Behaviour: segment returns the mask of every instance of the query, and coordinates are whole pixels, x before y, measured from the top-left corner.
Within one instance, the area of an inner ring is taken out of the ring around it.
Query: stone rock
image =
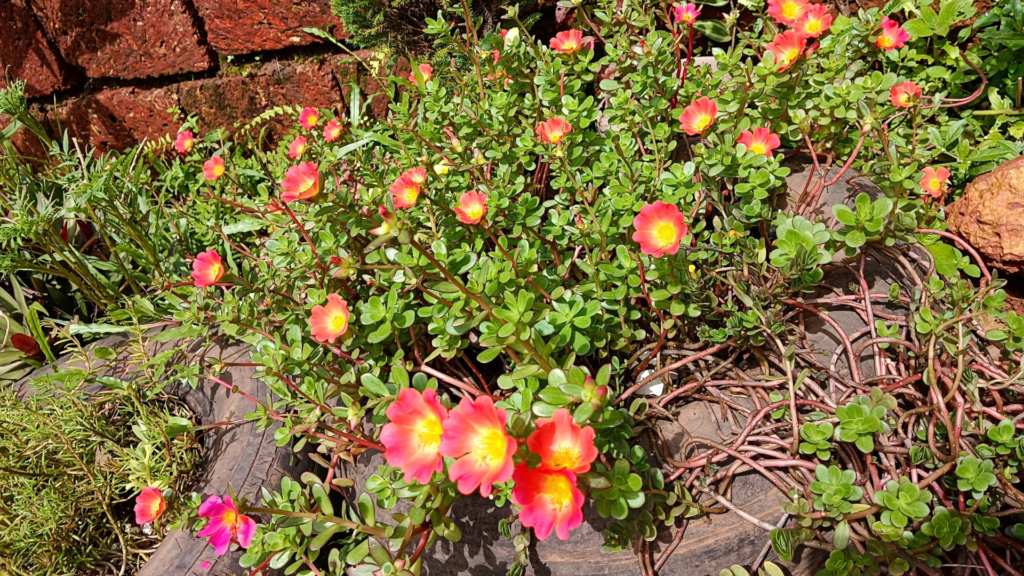
[[[29,97],[42,96],[70,88],[76,84],[77,73],[67,65],[50,43],[32,11],[23,0],[0,1],[0,52],[0,70],[7,73],[0,73],[0,88],[7,87],[7,75],[14,79],[26,80],[26,92]]]
[[[151,141],[176,132],[180,123],[179,117],[167,111],[177,104],[177,96],[170,88],[146,89],[126,87],[104,90],[88,96],[69,100],[49,115],[50,131],[55,135],[61,135],[65,129],[83,145],[95,148],[101,152],[113,149],[122,150],[147,139]]]
[[[947,207],[947,217],[950,231],[958,234],[974,247],[993,266],[1009,273],[1024,272],[1024,155],[1003,164],[990,173],[981,176],[968,185],[962,197]]]
[[[339,39],[345,37],[340,28],[340,21],[331,13],[329,0],[195,0],[196,9],[204,23],[207,39],[213,49],[222,54],[236,55],[303,45],[321,41],[301,30],[307,27],[325,29],[333,25],[332,33]]]
[[[205,70],[215,64],[208,49],[202,45],[195,21],[184,0],[33,0],[32,8],[50,37],[56,40],[60,52],[66,61],[81,68],[88,77],[142,78]]]

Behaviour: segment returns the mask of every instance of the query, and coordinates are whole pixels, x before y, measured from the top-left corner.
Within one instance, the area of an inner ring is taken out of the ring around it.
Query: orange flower
[[[311,130],[318,124],[319,118],[318,111],[310,107],[305,107],[300,113],[299,118],[299,122],[302,127]]]
[[[659,199],[652,204],[647,204],[642,207],[640,212],[633,220],[634,233],[632,237],[634,241],[640,244],[642,253],[658,257],[664,254],[677,254],[682,238],[689,232],[684,217],[675,205],[662,203]]]
[[[442,424],[448,416],[448,412],[436,398],[436,390],[426,389],[422,394],[414,388],[404,388],[399,394],[397,400],[387,407],[386,414],[389,422],[383,426],[380,436],[380,441],[385,447],[384,459],[391,465],[401,469],[406,482],[417,481],[422,484],[429,483],[434,472],[443,472],[443,460],[439,450],[443,431]]]
[[[876,46],[886,51],[896,49],[902,48],[906,41],[910,40],[910,36],[897,22],[884,16],[881,23],[881,31],[876,40]]]
[[[424,83],[428,82],[432,78],[433,68],[428,64],[424,63],[418,65],[418,70],[423,79]],[[415,72],[411,72],[409,76],[409,81],[415,84],[417,82]]]
[[[780,146],[781,143],[779,137],[766,127],[758,127],[752,131],[748,130],[743,131],[737,141],[737,143],[742,144],[746,147],[748,151],[752,151],[756,154],[771,156],[774,149]]]
[[[185,131],[178,133],[174,145],[175,150],[180,154],[186,154],[194,147],[194,134],[189,130],[185,130]]]
[[[924,170],[924,176],[920,182],[925,193],[936,199],[941,198],[945,193],[945,186],[949,178],[950,173],[946,167],[940,167],[937,169],[927,166]]]
[[[556,144],[560,143],[563,138],[572,131],[572,126],[562,118],[553,118],[539,124],[536,129],[536,133],[542,142]]]
[[[691,26],[698,18],[702,10],[693,3],[685,3],[681,6],[675,6],[673,9],[674,17],[677,22],[683,22]]]
[[[828,10],[826,6],[822,4],[816,4],[809,7],[804,18],[795,24],[794,28],[801,34],[808,37],[817,38],[829,29],[833,21],[832,15],[828,14]]]
[[[591,463],[596,459],[598,452],[594,444],[595,431],[590,427],[582,428],[575,422],[567,409],[561,408],[554,412],[550,420],[540,419],[536,420],[537,428],[528,438],[527,444],[530,451],[540,456],[542,465],[552,470],[564,469],[576,473],[585,473],[589,471]]]
[[[788,69],[800,56],[806,47],[806,39],[797,32],[793,30],[788,30],[781,34],[777,34],[771,42],[766,46],[767,50],[772,52],[775,56],[775,61],[781,71]]]
[[[700,134],[710,127],[713,123],[717,112],[717,105],[715,101],[704,96],[690,104],[679,118],[681,123],[681,127],[688,135],[693,136]]]
[[[913,106],[922,94],[922,88],[915,83],[910,81],[906,81],[891,88],[890,93],[890,101],[894,106],[908,108]]]
[[[157,519],[166,510],[166,503],[160,490],[153,487],[147,487],[142,489],[141,493],[137,496],[134,508],[136,519],[136,523],[140,525],[151,523]]]
[[[478,488],[482,497],[489,497],[493,484],[509,481],[513,471],[513,459],[518,443],[506,432],[507,412],[494,407],[493,400],[488,396],[481,396],[473,400],[464,397],[458,406],[452,410],[444,423],[439,452],[443,456],[457,459],[449,468],[449,478],[458,484],[459,491],[466,496]]]
[[[391,185],[390,189],[396,209],[405,209],[415,205],[422,186],[426,178],[426,167],[418,167],[406,171]]]
[[[568,54],[573,54],[583,48],[583,36],[581,31],[576,29],[557,33],[555,37],[550,42],[550,49]]]
[[[787,25],[794,26],[808,12],[809,4],[808,0],[768,0],[768,14],[779,22]]]
[[[323,133],[324,140],[327,142],[334,142],[339,138],[342,132],[342,127],[338,119],[334,118],[327,123],[324,128]]]
[[[469,225],[477,224],[483,219],[487,212],[487,204],[488,196],[484,194],[480,194],[474,190],[461,194],[458,205],[453,210],[457,215],[459,221]]]
[[[347,303],[338,294],[334,293],[327,296],[327,306],[315,305],[308,320],[313,340],[323,343],[333,343],[347,331],[350,315]]]
[[[293,160],[301,157],[306,150],[307,142],[306,138],[302,136],[298,136],[290,143],[288,150],[288,157]]]
[[[204,178],[209,181],[214,181],[220,178],[225,173],[225,163],[222,157],[218,156],[214,156],[204,163],[203,168]]]
[[[191,275],[194,279],[194,285],[199,288],[204,288],[216,284],[223,277],[224,273],[223,261],[217,252],[212,249],[209,249],[204,252],[198,254],[193,263],[193,271]]]
[[[307,200],[316,196],[319,190],[320,179],[318,169],[318,165],[312,162],[305,162],[289,168],[281,184],[283,191],[280,198],[287,204],[295,200]]]
[[[542,467],[532,470],[524,463],[516,467],[512,476],[515,483],[511,496],[512,502],[521,507],[519,518],[524,527],[533,528],[538,539],[544,541],[553,529],[560,540],[567,540],[571,529],[578,527],[583,521],[582,505],[586,499],[576,485],[576,475],[568,470],[552,470]]]

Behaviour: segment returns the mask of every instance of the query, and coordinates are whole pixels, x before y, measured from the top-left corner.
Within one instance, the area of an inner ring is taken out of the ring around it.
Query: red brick
[[[26,6],[23,0],[0,0],[0,73],[0,88],[6,87],[8,73],[12,78],[26,80],[26,94],[31,97],[42,96],[70,88],[76,83],[76,73],[63,60],[51,45],[31,10]]]
[[[205,70],[215,64],[209,52],[202,44],[192,17],[182,0],[33,0],[32,7],[50,38],[55,39],[61,54],[67,62],[79,67],[90,77],[141,78]]]
[[[71,99],[59,107],[56,112],[49,115],[53,134],[60,134],[65,130],[85,146],[95,148],[101,152],[113,149],[122,150],[134,145],[145,139],[152,141],[162,136],[177,132],[181,119],[166,111],[177,104],[176,94],[168,89],[154,89],[118,88],[98,92],[84,98]]]
[[[21,156],[28,158],[45,159],[48,157],[45,144],[26,127],[22,127],[11,137],[10,141],[16,153]],[[0,131],[10,125],[12,118],[4,114],[0,114]],[[40,114],[35,114],[37,119],[43,116]]]
[[[327,30],[329,26],[334,25],[331,31],[339,40],[345,36],[340,29],[340,21],[330,12],[329,0],[195,0],[196,9],[203,20],[208,42],[218,53],[236,55],[303,45],[321,41],[301,30],[306,27]]]

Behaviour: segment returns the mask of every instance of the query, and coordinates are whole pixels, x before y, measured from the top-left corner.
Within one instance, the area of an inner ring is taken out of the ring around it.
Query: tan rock
[[[962,198],[948,206],[947,213],[950,230],[964,238],[994,267],[1009,273],[1024,272],[1024,156],[1003,164],[990,173],[983,175],[968,185]]]

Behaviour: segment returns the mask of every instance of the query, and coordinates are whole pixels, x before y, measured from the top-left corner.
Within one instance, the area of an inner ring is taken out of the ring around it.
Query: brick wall
[[[365,73],[343,52],[302,31],[303,27],[332,28],[337,38],[345,38],[326,0],[0,0],[0,69],[0,87],[5,87],[8,77],[25,80],[36,113],[54,136],[66,129],[79,140],[100,150],[121,149],[141,141],[176,132],[185,115],[197,114],[202,129],[233,126],[277,105],[310,106],[344,111],[347,94],[353,84],[373,92]],[[21,153],[31,152],[34,137],[22,135],[15,141]]]

